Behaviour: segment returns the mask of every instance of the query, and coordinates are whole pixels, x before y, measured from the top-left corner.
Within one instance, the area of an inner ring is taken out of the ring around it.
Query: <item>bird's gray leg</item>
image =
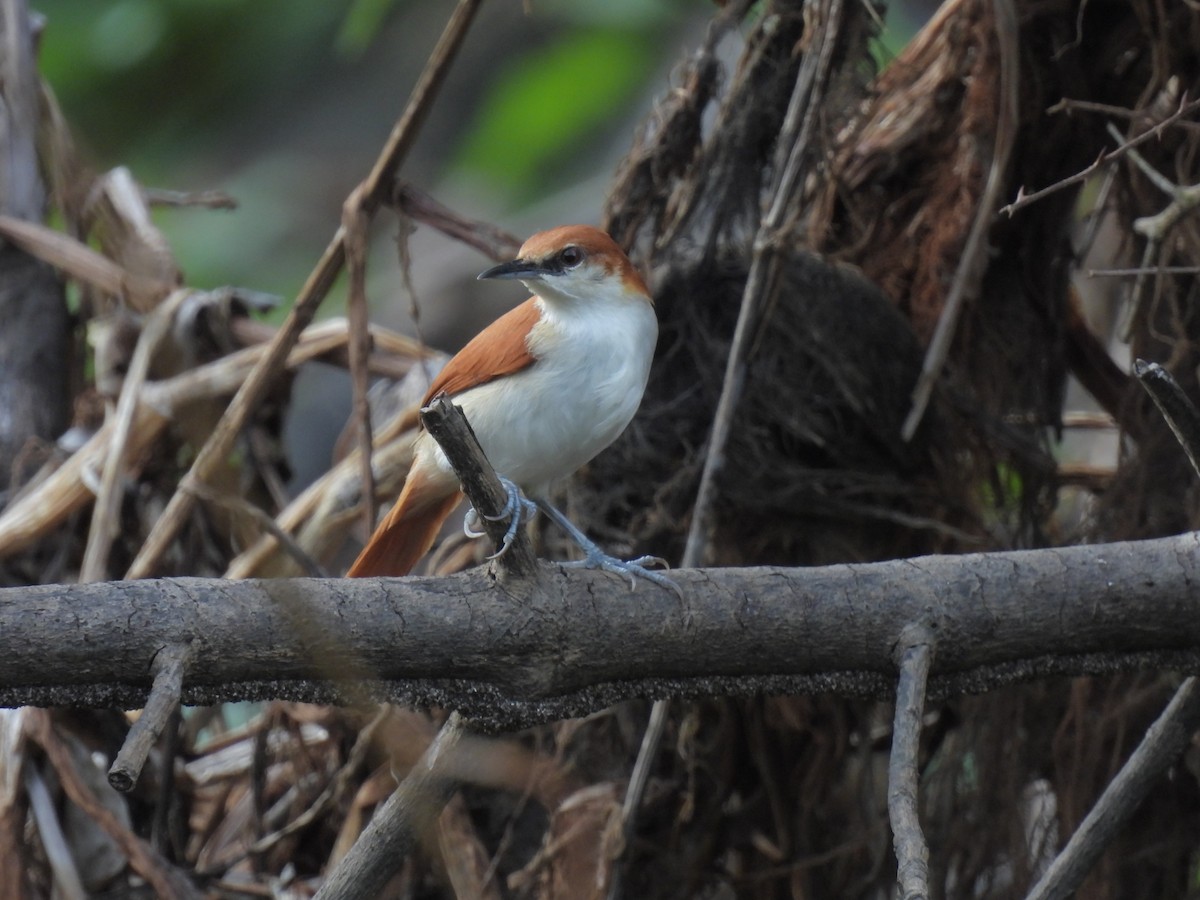
[[[627,576],[631,579],[631,590],[636,584],[636,578],[642,578],[673,592],[682,600],[684,596],[680,586],[664,574],[646,569],[647,565],[668,566],[660,557],[643,556],[633,560],[624,561],[605,553],[559,510],[544,499],[535,498],[534,502],[537,508],[564,530],[586,555],[584,559],[562,564],[567,566],[599,569]]]

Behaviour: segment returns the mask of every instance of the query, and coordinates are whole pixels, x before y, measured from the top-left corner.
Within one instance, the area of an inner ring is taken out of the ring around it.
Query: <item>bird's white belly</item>
[[[538,361],[526,369],[458,394],[453,401],[461,406],[496,472],[513,480],[529,494],[540,495],[550,483],[570,475],[614,441],[632,419],[640,403],[647,380],[657,332],[653,309],[647,303],[625,309],[607,311],[608,315],[592,323],[576,314],[568,330],[552,335]],[[438,449],[439,465],[449,467]]]

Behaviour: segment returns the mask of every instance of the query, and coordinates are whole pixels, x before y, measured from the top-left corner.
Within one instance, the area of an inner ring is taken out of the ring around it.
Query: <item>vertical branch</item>
[[[369,383],[367,364],[371,348],[371,338],[369,330],[369,310],[366,294],[366,267],[368,218],[362,210],[363,204],[361,194],[364,184],[351,193],[344,206],[343,217],[348,275],[349,364],[353,390],[353,417],[356,423],[362,490],[362,510],[365,534],[369,536],[374,530],[376,519],[375,485],[372,464],[373,437],[370,406],[368,397]]]
[[[456,783],[444,775],[465,731],[463,719],[453,712],[421,759],[372,818],[367,828],[325,881],[313,900],[342,900],[379,896],[386,884],[453,794]]]
[[[682,564],[684,568],[703,566],[712,537],[716,480],[722,471],[733,418],[743,388],[751,336],[758,324],[760,308],[777,280],[781,229],[791,211],[805,153],[815,126],[818,102],[828,76],[841,26],[843,0],[811,0],[809,7],[817,7],[811,20],[822,31],[818,52],[809,51],[802,62],[776,146],[775,177],[768,192],[769,202],[753,242],[753,253],[708,444]]]
[[[508,495],[479,444],[462,410],[443,395],[434,399],[429,406],[421,410],[421,419],[429,433],[439,444],[460,481],[463,491],[479,515],[482,526],[497,549],[496,563],[501,572],[518,578],[534,576],[538,565],[526,528],[520,527],[505,551],[505,539],[510,519],[505,513]]]
[[[903,440],[911,440],[920,424],[932,394],[933,387],[946,361],[967,294],[977,291],[987,262],[987,236],[997,215],[996,209],[1018,128],[1019,96],[1019,40],[1017,16],[1012,0],[992,0],[1000,61],[999,105],[994,149],[985,185],[952,282],[924,359],[922,370],[912,394],[912,406],[901,429]]]
[[[67,424],[70,408],[68,370],[70,324],[62,282],[50,268],[16,245],[0,241],[0,393],[0,477],[7,483],[12,465],[30,438],[53,440]],[[46,197],[38,156],[39,91],[34,42],[34,25],[26,0],[1,0],[0,5],[0,213],[30,223],[39,223],[44,216]]]
[[[127,579],[149,577],[195,507],[196,493],[190,489],[207,482],[228,455],[240,431],[281,370],[290,351],[328,293],[345,261],[345,229],[340,226],[309,278],[301,290],[291,312],[258,363],[234,397],[207,443],[203,446],[126,575]],[[406,157],[483,0],[460,0],[421,74],[404,111],[394,127],[369,176],[361,187],[362,211],[369,217],[380,205],[391,186],[395,173]]]
[[[919,746],[927,683],[933,652],[933,637],[924,625],[906,628],[896,651],[899,674],[896,697],[892,747],[888,767],[888,809],[898,867],[898,878],[901,900],[916,900],[929,897],[928,874],[928,847],[919,822]]]

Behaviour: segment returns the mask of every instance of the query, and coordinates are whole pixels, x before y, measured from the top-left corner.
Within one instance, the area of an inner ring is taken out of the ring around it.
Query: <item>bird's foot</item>
[[[604,552],[592,543],[590,548],[584,547],[585,559],[562,563],[565,567],[597,569],[614,573],[630,578],[631,590],[636,588],[636,578],[642,578],[674,593],[682,602],[684,595],[680,585],[663,573],[646,568],[651,565],[670,568],[664,559],[654,556],[644,556],[631,560],[622,560]]]
[[[625,561],[607,554],[577,527],[557,508],[545,501],[539,500],[536,505],[550,518],[561,527],[585,554],[585,559],[563,563],[569,567],[598,569],[630,577],[631,590],[636,588],[636,578],[642,578],[674,593],[681,601],[685,598],[682,589],[676,582],[660,572],[650,570],[645,566],[654,565],[670,568],[664,559],[653,556],[643,556],[633,560]]]
[[[503,476],[498,477],[507,494],[507,498],[504,508],[495,516],[481,515],[473,506],[464,517],[463,528],[464,534],[472,540],[486,535],[480,524],[480,517],[489,521],[499,521],[509,518],[509,524],[500,546],[495,553],[487,557],[490,560],[499,558],[508,550],[522,524],[530,520],[538,511],[537,505],[525,497],[518,486],[511,480]]]

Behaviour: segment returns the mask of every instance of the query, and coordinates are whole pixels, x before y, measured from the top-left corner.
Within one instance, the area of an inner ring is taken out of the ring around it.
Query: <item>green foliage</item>
[[[340,201],[362,176],[404,102],[408,88],[454,5],[450,0],[352,0],[348,3],[302,0],[32,0],[47,22],[40,44],[39,69],[56,94],[86,158],[99,170],[126,164],[141,183],[155,188],[225,190],[240,202],[234,213],[189,209],[155,211],[190,284],[202,287],[233,283],[293,296],[337,225]],[[406,173],[436,195],[444,189],[436,180],[487,182],[490,189],[467,214],[496,218],[498,202],[515,206],[561,189],[579,177],[603,175],[588,145],[628,146],[627,130],[657,90],[647,82],[683,47],[674,30],[684,18],[707,19],[713,7],[695,0],[500,0],[486,6],[477,23],[501,23],[500,29],[476,25],[450,77],[472,79],[449,127],[427,129]],[[470,73],[468,65],[492,67]]]
[[[340,52],[349,57],[357,57],[373,42],[388,14],[397,4],[397,0],[354,0],[347,12],[336,39],[336,45]]]
[[[333,36],[344,12],[335,4],[281,0],[125,0],[80,3],[76,0],[41,0],[36,5],[47,21],[39,58],[40,70],[55,90],[77,134],[107,164],[131,164],[142,181],[157,181],[182,161],[211,154],[226,124],[263,95],[296,89],[306,72],[319,71],[333,55]]]
[[[456,164],[486,179],[490,186],[506,190],[514,200],[524,200],[543,192],[545,175],[561,169],[574,150],[616,113],[625,108],[656,62],[655,50],[647,33],[608,28],[572,31],[540,50],[520,57],[499,72],[474,129],[466,138]]]
[[[1003,511],[1016,509],[1021,503],[1024,495],[1024,485],[1019,470],[1007,464],[998,464],[993,481],[985,481],[979,486],[983,507],[987,510]]]

